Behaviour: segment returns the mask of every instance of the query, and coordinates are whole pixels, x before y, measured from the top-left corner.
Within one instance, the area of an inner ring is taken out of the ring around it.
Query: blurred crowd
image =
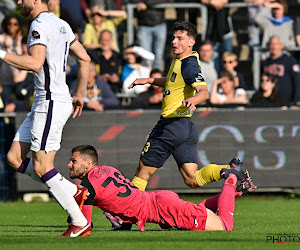
[[[280,107],[284,109],[291,108],[296,109],[300,103],[300,80],[299,57],[291,55],[290,51],[300,46],[300,17],[292,18],[288,16],[288,3],[284,0],[244,0],[248,3],[248,45],[250,49],[250,59],[253,55],[253,48],[259,46],[265,50],[261,57],[260,82],[258,89],[248,89],[253,83],[247,83],[243,74],[237,70],[240,62],[239,57],[233,50],[235,28],[232,22],[230,9],[225,6],[231,0],[142,0],[49,0],[48,9],[62,19],[69,23],[78,40],[82,43],[91,58],[89,79],[88,84],[84,97],[85,104],[84,108],[88,110],[102,111],[107,109],[132,108],[159,108],[163,97],[163,89],[154,86],[146,85],[130,89],[126,87],[137,78],[156,77],[164,77],[173,59],[171,48],[165,45],[172,42],[168,37],[168,28],[165,9],[152,7],[160,3],[200,3],[207,6],[208,12],[208,21],[205,39],[196,44],[194,50],[199,53],[201,67],[210,95],[210,100],[203,104],[204,107],[232,107],[236,106],[253,107]],[[34,93],[32,72],[25,71],[14,68],[0,61],[0,112],[8,112],[29,111]],[[1,25],[0,40],[0,49],[19,55],[27,53],[27,36],[30,22],[22,17],[14,0],[1,0],[0,5],[0,21]],[[127,14],[126,7],[128,3],[138,4],[135,13],[135,39],[133,44],[126,44],[126,24]],[[176,8],[176,20],[188,20],[196,25],[201,14],[197,8],[192,8],[185,11]],[[70,57],[67,64],[66,75],[71,94],[75,92],[76,80],[76,61]]]

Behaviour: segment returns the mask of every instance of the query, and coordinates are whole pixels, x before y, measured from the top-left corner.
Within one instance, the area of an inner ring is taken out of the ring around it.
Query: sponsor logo
[[[176,110],[176,115],[181,116],[185,116],[189,115],[193,113],[193,110],[192,112],[189,108],[187,111],[183,112],[182,113]]]
[[[163,98],[164,97],[171,94],[170,90],[168,90],[166,89],[163,94]]]
[[[61,27],[60,30],[59,28],[60,34],[66,34],[66,30],[65,27]]]
[[[76,194],[75,193],[74,198],[79,196],[80,195],[82,191],[80,190],[78,190]],[[62,180],[62,179],[61,178],[61,180]]]
[[[40,34],[35,30],[33,30],[32,33],[32,37],[35,39],[40,39]]]
[[[171,78],[170,76],[170,81],[173,82],[175,81],[177,74],[174,72],[173,71]]]
[[[195,75],[195,82],[204,82],[204,78],[202,74],[203,73],[198,73],[196,74]]]
[[[199,226],[197,220],[195,218],[195,222],[194,222],[196,226],[195,227],[197,228]]]

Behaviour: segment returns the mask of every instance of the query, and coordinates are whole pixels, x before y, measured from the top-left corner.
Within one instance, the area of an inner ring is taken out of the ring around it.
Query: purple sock
[[[44,182],[45,182],[47,181],[56,175],[58,172],[54,167],[53,169],[48,172],[39,178]]]
[[[23,174],[23,172],[24,174],[28,166],[30,159],[31,158],[26,158],[21,164],[17,170],[17,172],[19,172]]]

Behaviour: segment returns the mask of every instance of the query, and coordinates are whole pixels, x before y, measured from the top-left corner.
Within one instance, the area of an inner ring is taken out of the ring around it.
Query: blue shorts
[[[152,167],[160,168],[169,157],[172,154],[179,168],[185,163],[197,163],[197,153],[196,148],[198,141],[199,136],[197,128],[190,118],[185,117],[183,118],[161,118],[151,132],[147,141],[143,149],[140,159],[142,162]]]

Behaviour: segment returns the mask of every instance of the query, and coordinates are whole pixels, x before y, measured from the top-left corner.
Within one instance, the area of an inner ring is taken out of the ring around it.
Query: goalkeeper
[[[235,168],[225,169],[221,170],[221,175],[225,182],[221,193],[204,201],[199,204],[196,204],[180,199],[178,195],[171,191],[164,190],[149,192],[141,191],[122,175],[120,171],[110,166],[98,166],[98,154],[94,147],[89,145],[81,145],[72,149],[72,153],[68,167],[70,171],[70,177],[82,179],[82,185],[86,187],[90,193],[87,199],[82,206],[82,211],[89,222],[91,222],[93,206],[96,206],[116,217],[124,222],[135,224],[144,232],[146,222],[159,224],[161,228],[169,228],[174,227],[181,229],[198,231],[207,230],[218,230],[231,231],[233,228],[233,218],[235,203],[235,194],[237,183],[245,183],[244,179],[249,175],[243,168],[241,161]],[[91,233],[91,230],[83,234],[87,235]]]

